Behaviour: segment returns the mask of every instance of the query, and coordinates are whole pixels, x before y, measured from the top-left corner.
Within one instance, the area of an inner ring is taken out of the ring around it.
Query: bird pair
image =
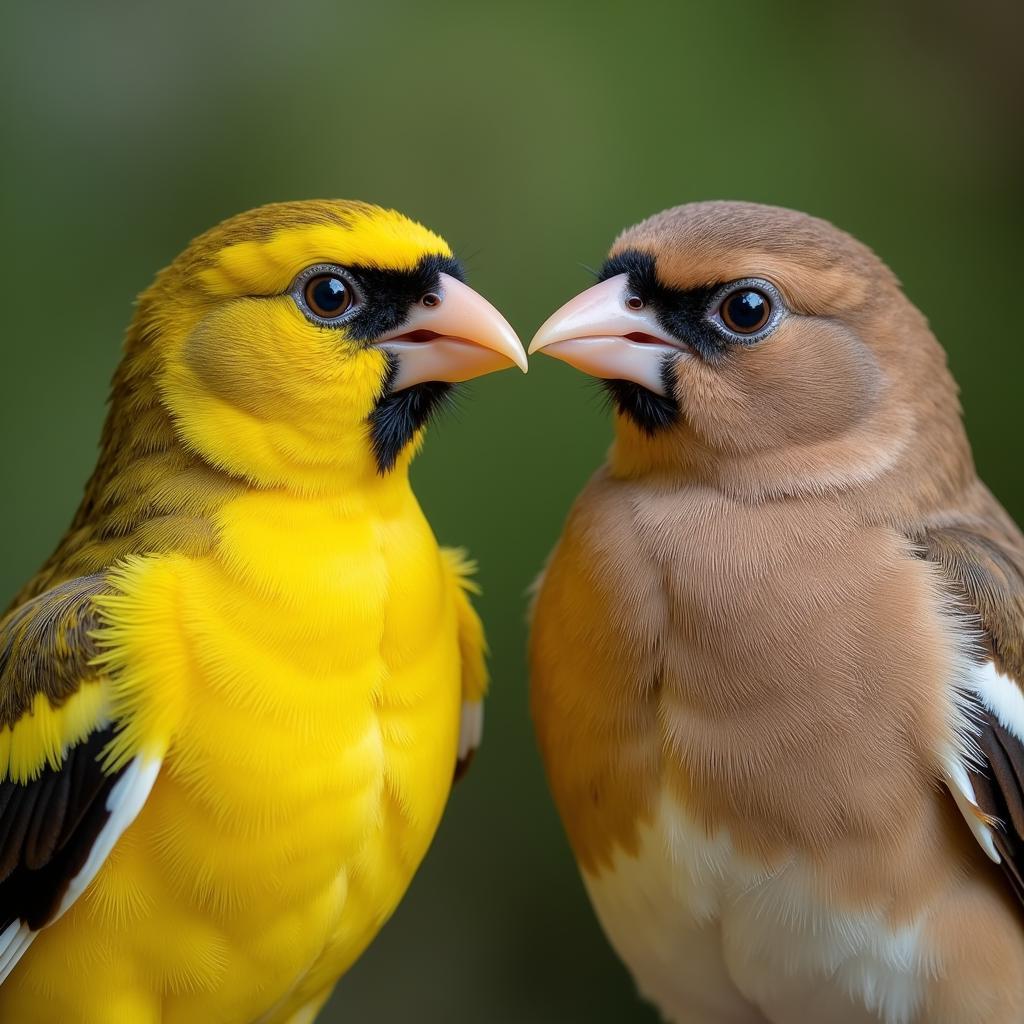
[[[975,474],[943,352],[888,270],[863,246],[819,219],[751,204],[701,202],[655,216],[617,239],[595,286],[552,316],[532,345],[605,379],[616,409],[616,443],[574,507],[538,590],[531,635],[532,710],[552,790],[601,923],[643,991],[672,1022],[1011,1024],[1024,1019],[1024,847],[1024,539]],[[436,829],[457,763],[464,767],[480,739],[486,678],[482,627],[470,603],[471,563],[438,545],[409,487],[407,470],[427,423],[460,381],[526,360],[507,321],[464,283],[456,258],[439,236],[393,212],[353,202],[273,205],[232,219],[197,239],[141,298],[115,381],[98,464],[70,530],[0,624],[0,1021],[75,1024],[308,1023],[398,903]]]

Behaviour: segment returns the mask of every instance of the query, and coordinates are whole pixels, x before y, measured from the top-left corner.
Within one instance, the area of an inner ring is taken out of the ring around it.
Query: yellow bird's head
[[[141,298],[114,387],[112,420],[126,433],[138,433],[156,407],[169,416],[179,443],[217,468],[258,485],[317,491],[405,468],[418,445],[424,425],[460,381],[515,365],[526,371],[526,356],[512,328],[494,307],[463,283],[462,269],[443,238],[396,212],[357,202],[311,201],[268,205],[231,218],[196,239]]]

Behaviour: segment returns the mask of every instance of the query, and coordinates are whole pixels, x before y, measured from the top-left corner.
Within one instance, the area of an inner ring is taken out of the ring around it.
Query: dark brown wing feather
[[[991,525],[978,521],[927,528],[914,537],[923,557],[937,565],[962,606],[977,617],[992,661],[999,672],[1020,687],[1024,681],[1024,540],[1017,531],[1007,529],[1002,515]],[[998,822],[991,832],[1006,875],[1020,902],[1024,905],[1024,722],[1019,732],[1001,723],[992,711],[979,702],[977,740],[985,764],[969,770],[979,808]]]
[[[993,830],[993,841],[1000,855],[1003,869],[1019,900],[1024,904],[1024,807],[1024,781],[1022,777],[1021,744],[1005,730],[993,716],[986,713],[978,742],[985,759],[987,771],[971,770],[970,775],[979,807],[999,822]]]
[[[38,694],[43,693],[52,707],[59,707],[85,683],[95,679],[98,673],[90,664],[97,652],[91,633],[99,626],[92,598],[112,591],[102,573],[72,579],[52,588],[11,610],[0,622],[0,726],[11,726],[29,710]]]
[[[931,528],[921,531],[914,539],[923,548],[923,557],[939,566],[954,591],[966,607],[977,613],[999,671],[1021,684],[1024,680],[1024,539],[972,523]]]

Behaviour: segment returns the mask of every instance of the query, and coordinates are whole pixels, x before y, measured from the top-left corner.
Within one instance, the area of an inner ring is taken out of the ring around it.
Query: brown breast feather
[[[613,478],[601,470],[574,507],[538,597],[532,641],[532,705],[551,785],[579,861],[590,872],[605,870],[617,849],[635,852],[639,827],[651,818],[664,788],[709,833],[726,828],[742,853],[770,865],[798,853],[818,864],[828,889],[849,903],[883,902],[898,918],[948,881],[971,853],[971,836],[938,786],[936,751],[951,742],[949,691],[955,639],[947,635],[934,578],[902,534],[889,526],[865,524],[859,513],[828,497],[753,506],[698,487],[661,489]]]

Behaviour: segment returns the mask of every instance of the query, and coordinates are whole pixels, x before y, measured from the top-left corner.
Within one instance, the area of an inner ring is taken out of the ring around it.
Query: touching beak
[[[529,348],[530,355],[543,350],[545,354],[564,361],[586,373],[600,378],[632,381],[659,395],[666,395],[663,373],[666,359],[679,356],[685,350],[659,324],[653,310],[641,307],[633,310],[627,303],[635,298],[629,291],[627,274],[621,274],[604,281],[580,294],[557,310],[539,329]]]
[[[527,357],[515,332],[499,311],[476,292],[450,275],[441,273],[438,291],[431,293],[432,304],[417,303],[399,330],[375,342],[376,346],[397,357],[397,375],[391,386],[397,391],[424,382],[460,382],[514,366],[527,373]]]

